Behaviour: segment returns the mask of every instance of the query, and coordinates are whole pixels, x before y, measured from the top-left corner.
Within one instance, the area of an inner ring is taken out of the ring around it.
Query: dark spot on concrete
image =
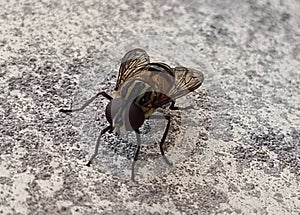
[[[290,171],[296,174],[300,173],[300,162],[298,154],[299,152],[299,132],[293,127],[286,133],[281,132],[279,129],[275,129],[270,127],[260,127],[254,132],[249,132],[249,136],[245,138],[246,144],[242,144],[235,147],[232,152],[235,158],[242,162],[251,162],[256,161],[263,162],[269,164],[265,168],[265,172],[271,174],[275,176],[281,172],[283,168],[288,167]],[[266,148],[273,153],[277,154],[279,163],[275,167],[274,160],[271,160],[264,148]]]

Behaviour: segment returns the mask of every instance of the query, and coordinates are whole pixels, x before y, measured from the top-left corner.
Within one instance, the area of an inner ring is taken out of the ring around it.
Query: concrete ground
[[[296,0],[246,1],[230,0],[197,1],[178,1],[174,0],[160,1],[37,1],[33,0],[26,3],[12,1],[0,1],[0,214],[300,214],[300,71],[300,2]],[[186,111],[173,111],[171,130],[166,143],[166,154],[174,164],[173,168],[168,167],[160,160],[158,146],[151,143],[159,141],[164,124],[150,120],[143,128],[142,141],[150,144],[143,146],[136,172],[137,183],[130,181],[130,159],[135,149],[134,135],[130,134],[121,140],[111,135],[104,136],[100,148],[100,153],[90,168],[85,165],[92,153],[98,134],[106,125],[104,111],[107,101],[101,97],[81,113],[65,114],[58,112],[59,108],[75,107],[99,91],[104,90],[112,95],[121,58],[128,50],[139,47],[146,50],[153,60],[162,61],[172,66],[181,65],[200,70],[206,79],[198,90],[178,102],[184,105],[192,104],[194,109]]]

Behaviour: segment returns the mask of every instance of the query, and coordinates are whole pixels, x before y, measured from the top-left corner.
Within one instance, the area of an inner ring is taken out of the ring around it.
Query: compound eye
[[[145,118],[144,112],[143,111],[140,107],[133,103],[134,104],[131,104],[129,111],[129,121],[132,129],[135,130],[141,127],[144,122]]]
[[[113,119],[116,115],[118,112],[121,107],[122,109],[123,103],[121,99],[112,99],[107,105],[105,110],[105,114],[108,122],[112,125],[113,121]]]
[[[107,120],[110,124],[111,126],[112,124],[112,108],[111,110],[112,103],[112,99],[107,105],[105,111],[105,115]]]

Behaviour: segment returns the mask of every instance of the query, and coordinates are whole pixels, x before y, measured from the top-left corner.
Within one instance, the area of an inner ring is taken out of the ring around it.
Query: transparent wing
[[[175,84],[174,88],[170,91],[170,95],[169,96],[173,99],[175,99],[183,96],[187,94],[192,91],[196,90],[199,86],[200,87],[203,82],[204,78],[203,74],[199,71],[193,69],[182,67],[174,67],[173,70],[175,74]]]
[[[118,76],[115,90],[118,90],[121,85],[127,80],[131,77],[132,77],[138,74],[142,69],[147,68],[148,65],[150,61],[150,59],[148,55],[145,50],[139,49],[135,49],[126,53],[124,57],[122,58],[121,65],[120,67]]]
[[[169,90],[167,94],[163,95],[162,93],[157,100],[155,106],[159,107],[170,102],[187,94],[195,90],[199,87],[200,87],[204,79],[203,74],[199,71],[192,69],[184,67],[174,67],[173,70],[175,75],[175,79],[173,87]]]

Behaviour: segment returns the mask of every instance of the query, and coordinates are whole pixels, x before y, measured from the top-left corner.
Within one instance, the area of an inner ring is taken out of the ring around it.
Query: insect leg
[[[174,110],[186,110],[194,108],[193,107],[193,106],[190,105],[186,107],[179,107],[175,106],[175,102],[176,101],[172,100],[171,105],[170,104],[169,109]]]
[[[134,172],[135,164],[138,159],[138,157],[140,150],[141,142],[140,133],[138,129],[136,132],[135,130],[137,142],[137,148],[133,159],[131,173],[131,180],[134,181],[135,181],[134,178],[135,174]]]
[[[94,158],[97,156],[99,147],[100,145],[101,136],[108,131],[111,130],[111,125],[109,125],[109,126],[105,128],[101,131],[99,136],[98,137],[94,152],[94,153],[86,165],[89,166],[90,166]]]
[[[70,112],[80,111],[87,107],[88,105],[94,101],[97,97],[101,95],[108,99],[109,100],[113,99],[112,97],[105,92],[100,92],[98,93],[83,104],[83,106],[79,108],[75,109],[60,109],[59,112],[67,113]]]
[[[170,166],[174,165],[169,161],[165,155],[163,147],[166,138],[170,127],[171,119],[169,115],[159,116],[161,115],[153,115],[152,114],[151,119],[161,119],[163,118],[167,120],[168,121],[163,136],[159,145],[161,154],[164,161]]]

